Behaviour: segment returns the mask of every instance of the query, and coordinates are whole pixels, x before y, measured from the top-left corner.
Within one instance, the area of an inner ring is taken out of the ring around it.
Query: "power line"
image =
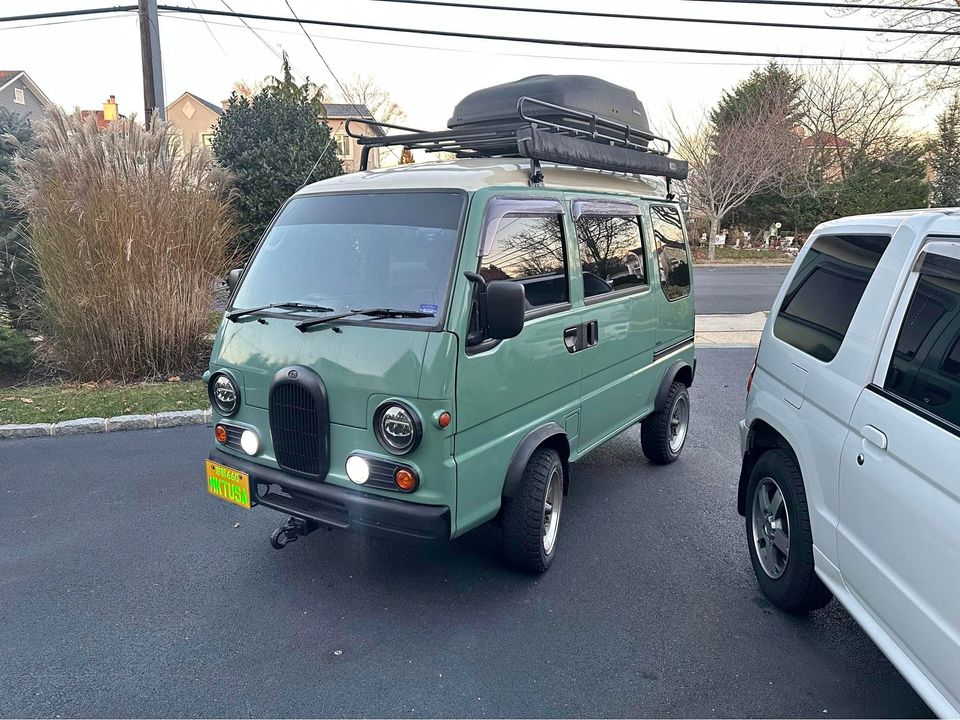
[[[75,10],[28,14],[24,15],[0,17],[0,22],[12,22],[64,18],[85,15],[93,15],[133,11],[138,10],[138,4],[120,6],[93,8],[88,8]]]
[[[708,55],[805,60],[819,60],[885,64],[960,67],[960,60],[940,60],[917,58],[873,57],[736,50],[660,46],[526,37],[415,28],[405,28],[346,22],[305,19],[250,13],[229,13],[217,10],[199,10],[180,6],[162,5],[159,9],[190,14],[207,14],[279,22],[290,22],[351,29],[471,39],[587,48]]]
[[[305,28],[290,4],[289,0],[284,1],[297,23],[301,30],[308,40],[316,53],[339,88],[344,97],[345,101],[349,102],[346,92],[343,85],[335,73],[318,48],[316,44]],[[358,105],[351,103],[354,107],[355,112],[358,112]]]
[[[678,65],[738,67],[755,67],[757,63],[747,62],[723,62],[704,60],[642,60],[638,59],[602,57],[588,58],[581,55],[545,55],[536,53],[504,52],[494,50],[445,47],[438,45],[423,45],[412,43],[401,43],[384,40],[363,40],[359,38],[341,37],[314,33],[311,37],[337,42],[356,43],[363,45],[376,45],[414,50],[430,50],[438,52],[464,53],[470,55],[495,55],[502,57],[542,58],[546,60],[574,60],[580,62],[608,62],[635,65]],[[183,17],[175,13],[163,12],[162,16],[168,20],[177,20],[184,22],[200,23],[200,18]],[[261,32],[278,33],[285,35],[300,35],[299,31],[272,28],[258,27]],[[242,27],[234,23],[210,20],[208,24],[238,30]],[[801,66],[805,66],[820,63],[797,63]],[[839,65],[852,65],[855,63],[843,62]]]
[[[360,107],[357,103],[351,102],[350,97],[345,88],[334,71],[319,50],[314,40],[300,21],[296,13],[288,0],[284,1],[290,12],[297,21],[298,25],[325,66],[339,88],[346,104],[350,104],[357,115],[361,115]],[[392,147],[386,147],[395,158],[400,162],[401,158]],[[314,169],[326,153],[326,148],[323,153],[316,163]]]
[[[878,33],[889,33],[913,35],[935,35],[956,36],[960,35],[960,31],[952,30],[927,30],[912,28],[882,28],[852,25],[833,25],[798,23],[706,18],[699,18],[628,14],[624,13],[497,5],[471,2],[462,3],[445,0],[370,0],[374,2],[380,2],[463,9],[472,9],[542,14],[561,16],[685,23],[775,28]]]
[[[892,11],[934,11],[948,13],[960,13],[960,7],[952,6],[939,6],[919,7],[911,5],[891,5],[848,2],[817,2],[813,0],[680,0],[686,2],[717,3],[731,4],[753,4],[779,6],[793,6],[816,7],[840,9],[858,9]]]
[[[0,31],[5,31],[21,29],[41,28],[46,27],[79,23],[102,20],[129,19],[129,15],[125,13],[111,17],[105,18],[100,16],[84,17],[77,17],[69,19],[59,20],[52,20],[48,22],[40,22],[21,25],[12,25],[4,27],[0,27]]]
[[[755,67],[755,62],[726,62],[667,60],[654,60],[602,57],[588,58],[584,56],[493,51],[467,48],[392,42],[385,40],[376,40],[317,34],[311,37],[341,42],[373,45],[408,49],[469,54],[495,55],[505,57],[540,58],[544,59],[635,64],[652,65],[666,64],[692,66],[716,66]],[[163,12],[162,16],[166,19],[188,22],[201,23],[198,18],[180,16],[175,13]],[[300,31],[290,31],[273,28],[257,27],[262,32],[277,33],[289,35],[299,35]],[[227,28],[242,29],[242,25],[221,21],[210,20],[208,24]],[[842,62],[841,65],[851,65],[854,63]],[[807,64],[799,63],[802,67]]]

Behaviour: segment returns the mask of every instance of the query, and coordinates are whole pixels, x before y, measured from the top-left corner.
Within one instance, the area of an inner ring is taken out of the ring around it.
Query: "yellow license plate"
[[[240,472],[211,461],[207,459],[206,464],[207,488],[209,493],[222,499],[248,509],[251,508],[249,477],[247,473]]]

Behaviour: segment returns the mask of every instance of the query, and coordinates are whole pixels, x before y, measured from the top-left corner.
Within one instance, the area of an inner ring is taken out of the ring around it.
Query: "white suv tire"
[[[759,584],[763,592],[775,605],[788,612],[800,614],[821,608],[830,602],[832,594],[815,573],[812,534],[802,475],[792,453],[784,449],[771,449],[760,456],[751,471],[746,500],[746,531],[751,561]]]

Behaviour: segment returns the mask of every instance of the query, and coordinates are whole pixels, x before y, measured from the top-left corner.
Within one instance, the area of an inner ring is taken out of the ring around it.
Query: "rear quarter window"
[[[890,240],[889,236],[867,235],[839,235],[818,237],[795,275],[777,314],[773,332],[777,338],[824,362],[830,362],[837,354],[871,277]]]

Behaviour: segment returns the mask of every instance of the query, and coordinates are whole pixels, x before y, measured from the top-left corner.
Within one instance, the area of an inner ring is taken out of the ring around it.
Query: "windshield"
[[[405,192],[308,196],[291,200],[280,214],[252,260],[232,305],[236,309],[253,308],[274,303],[304,303],[331,308],[333,313],[362,308],[388,308],[429,313],[430,317],[393,319],[386,322],[434,326],[445,305],[453,265],[464,198],[463,194],[440,192]]]

